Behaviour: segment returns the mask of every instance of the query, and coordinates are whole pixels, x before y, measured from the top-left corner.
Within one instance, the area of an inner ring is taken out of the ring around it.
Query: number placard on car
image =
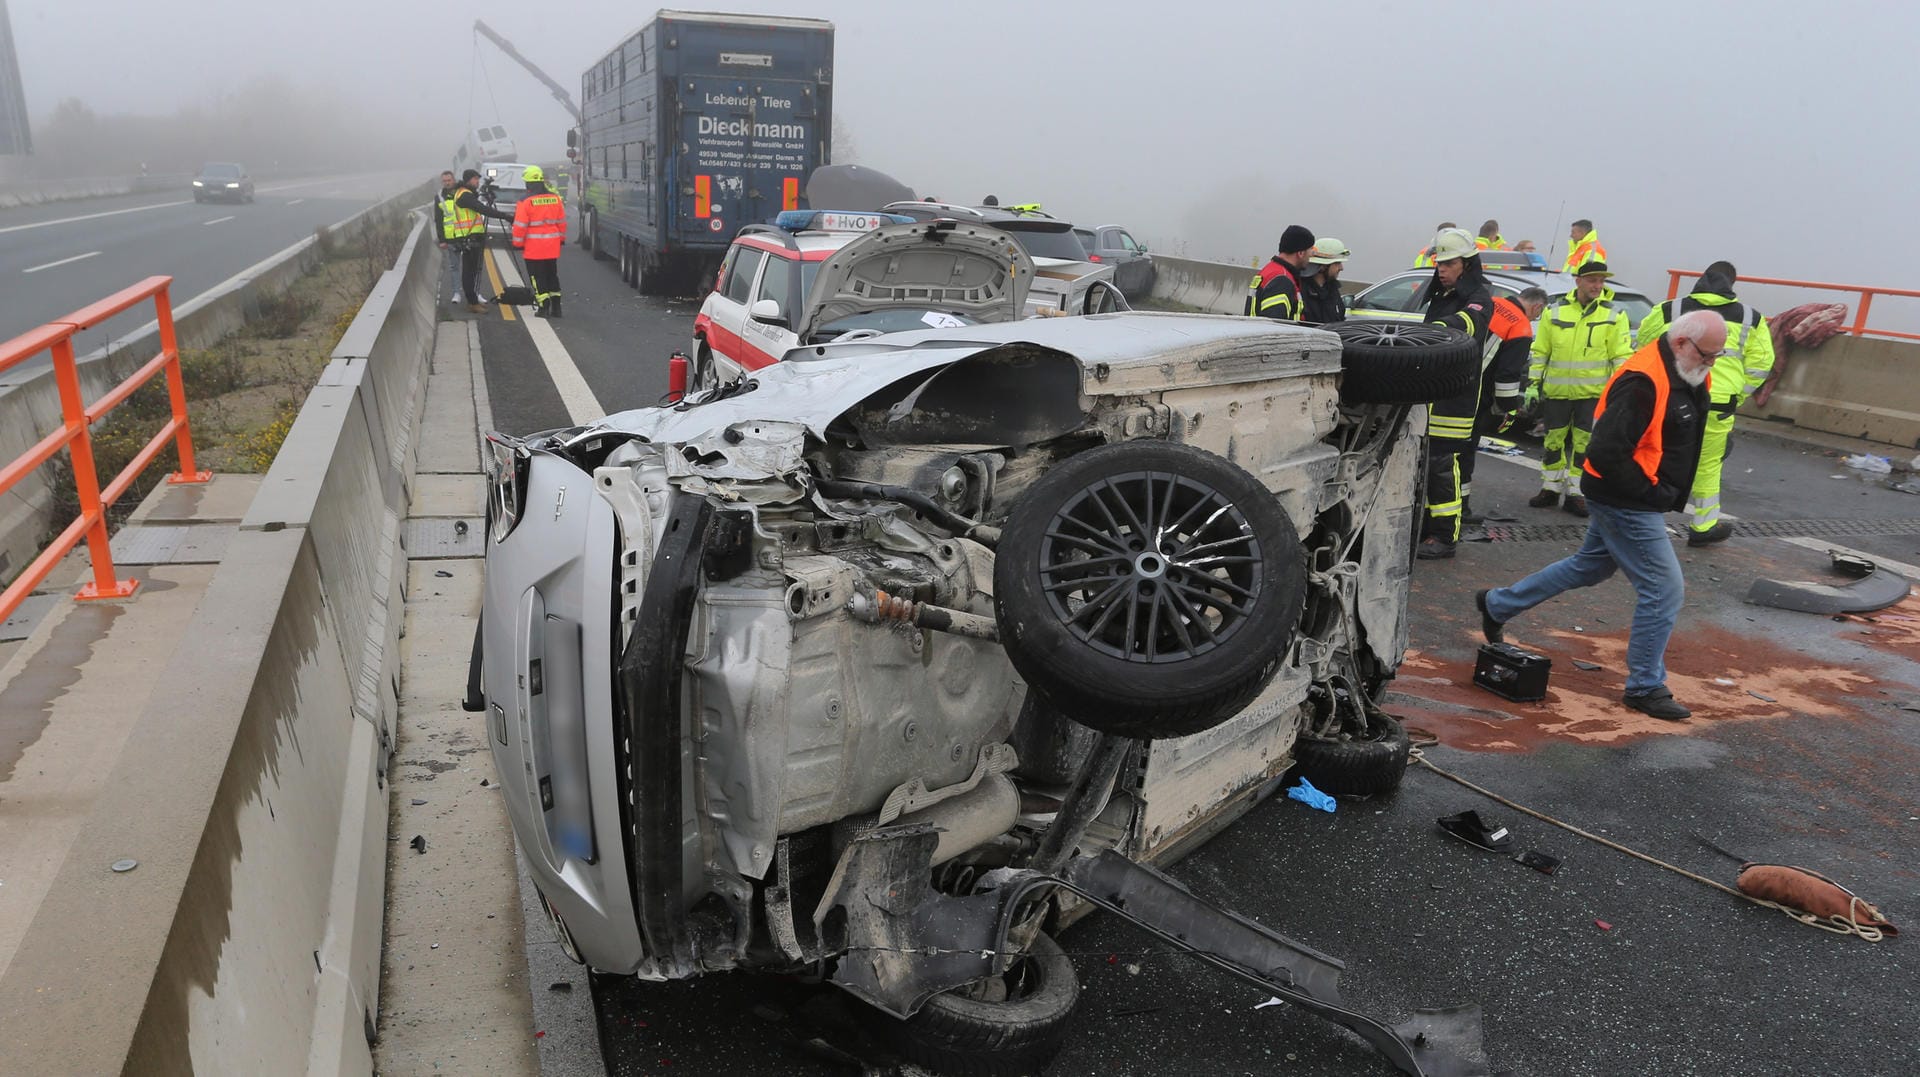
[[[891,222],[891,218],[885,215],[832,212],[822,212],[816,216],[815,227],[827,231],[859,232],[872,230]]]

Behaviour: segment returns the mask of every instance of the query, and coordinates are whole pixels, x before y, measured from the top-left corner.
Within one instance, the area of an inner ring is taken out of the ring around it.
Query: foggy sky
[[[1122,222],[1162,252],[1241,262],[1270,253],[1283,226],[1298,221],[1353,248],[1349,276],[1367,280],[1402,267],[1443,217],[1470,227],[1497,216],[1509,241],[1529,237],[1564,254],[1569,219],[1594,218],[1620,272],[1654,291],[1665,268],[1729,257],[1747,274],[1919,287],[1920,220],[1912,193],[1920,166],[1912,107],[1920,101],[1920,7],[1854,3],[1435,3],[999,2],[935,5],[869,0],[732,0],[726,8],[829,18],[837,25],[836,108],[865,163],[949,201],[1036,201],[1083,224]],[[526,156],[557,157],[569,119],[541,86],[488,44],[476,60],[469,20],[481,16],[577,95],[580,72],[649,18],[652,8],[603,0],[459,5],[389,0],[279,6],[244,0],[157,5],[129,0],[9,0],[30,111],[39,120],[63,97],[79,96],[99,111],[167,112],[269,72],[439,135],[419,163],[439,168],[469,122],[504,122]]]

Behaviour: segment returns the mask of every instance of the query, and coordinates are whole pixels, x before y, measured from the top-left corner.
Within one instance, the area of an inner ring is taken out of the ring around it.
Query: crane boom
[[[566,108],[577,124],[583,121],[582,113],[565,88],[519,52],[510,42],[480,20],[476,19],[473,26],[474,31],[490,40],[507,56],[521,66],[546,86],[554,98]]]

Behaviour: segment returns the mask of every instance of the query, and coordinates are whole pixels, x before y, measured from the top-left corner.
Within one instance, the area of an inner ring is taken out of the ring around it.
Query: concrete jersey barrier
[[[418,220],[397,263],[377,284],[303,407],[153,693],[0,981],[0,1073],[367,1073],[373,1068],[369,1044],[378,1002],[387,817],[385,769],[393,734],[404,552],[400,532],[414,467],[413,439],[432,345],[439,250]],[[120,876],[100,868],[133,850],[140,869]]]

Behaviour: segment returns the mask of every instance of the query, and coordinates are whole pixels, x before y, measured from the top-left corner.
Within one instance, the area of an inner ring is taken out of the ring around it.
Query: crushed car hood
[[[793,329],[804,342],[817,327],[849,316],[893,307],[922,307],[983,322],[1010,322],[1020,317],[1034,273],[1033,262],[1009,235],[982,225],[944,220],[882,226],[846,245],[824,261]]]

